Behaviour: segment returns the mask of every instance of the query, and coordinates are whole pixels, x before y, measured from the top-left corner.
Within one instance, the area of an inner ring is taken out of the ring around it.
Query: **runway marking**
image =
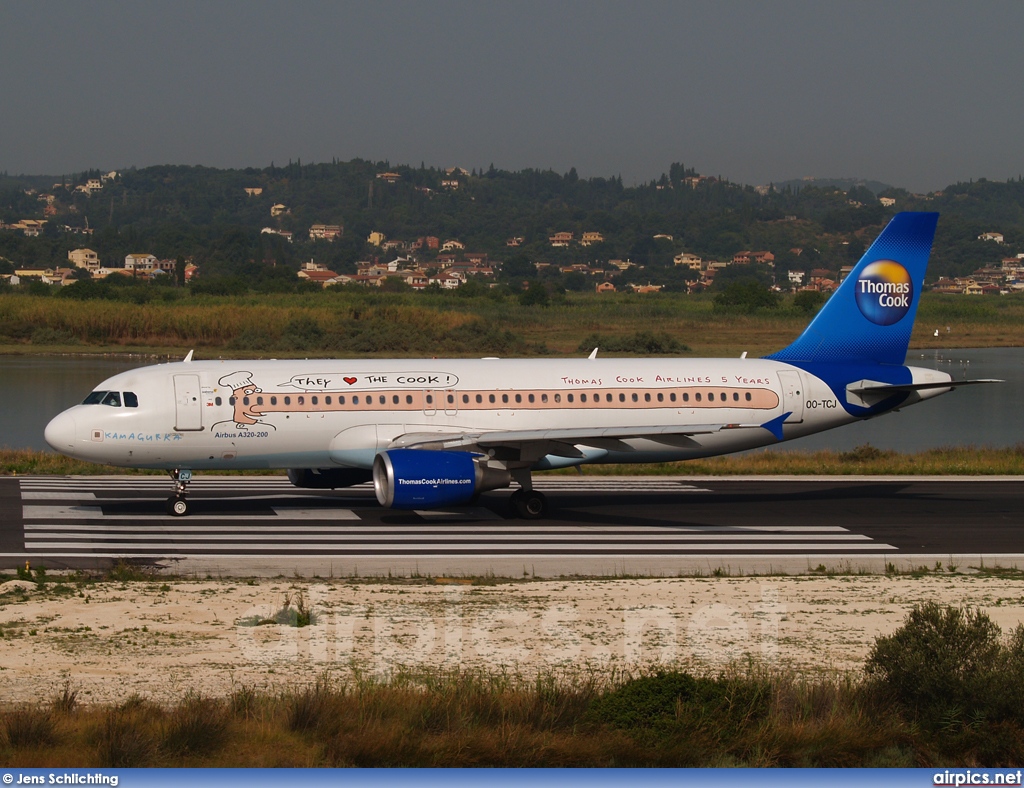
[[[72,519],[79,518],[84,519],[101,518],[105,516],[100,506],[65,506],[25,505],[22,514],[23,520],[36,519],[60,519],[65,518]]]
[[[300,520],[360,520],[359,515],[350,509],[332,509],[328,510],[304,507],[275,506],[271,508],[278,517]]]
[[[622,544],[588,545],[582,550],[578,545],[550,545],[536,546],[480,543],[469,545],[445,545],[444,550],[454,554],[487,553],[525,555],[536,554],[579,555],[583,554],[613,552],[623,555],[652,554],[665,555],[676,554],[666,550],[624,551]],[[795,543],[791,544],[761,544],[749,546],[752,551],[809,551],[825,549],[832,551],[868,550],[894,552],[894,546],[882,544],[836,544]],[[402,545],[400,550],[391,545],[368,544],[359,546],[360,550],[346,550],[344,554],[378,555],[434,555],[436,546],[431,543]],[[311,551],[318,553],[338,549],[337,545],[302,544],[300,548],[282,550],[281,546],[262,543],[233,543],[228,546],[234,550],[269,551],[274,554],[289,553],[304,554]],[[169,550],[191,550],[212,551],[209,542],[148,544],[143,547],[161,555]],[[686,552],[697,551],[735,552],[744,546],[726,543],[705,543],[686,546]],[[83,548],[78,542],[48,542],[34,543],[26,542],[26,549],[60,549]],[[105,543],[101,547],[121,550],[140,549],[140,545],[133,542]],[[84,550],[81,555],[88,556],[93,553]]]
[[[485,507],[468,507],[463,509],[457,509],[453,511],[429,510],[414,510],[414,513],[426,520],[443,519],[468,520],[466,521],[489,520],[502,520],[506,519],[492,510]]]
[[[474,528],[473,533],[516,534],[560,533],[574,535],[596,533],[630,535],[648,533],[671,535],[675,533],[743,533],[747,532],[815,534],[820,533],[850,533],[848,529],[838,526],[639,526],[632,527],[608,526],[517,525],[518,520],[510,520],[508,526]],[[466,525],[446,525],[440,522],[428,525],[408,525],[374,524],[361,520],[359,527],[345,526],[347,533],[425,534],[444,533],[466,534]],[[120,533],[131,532],[123,525],[25,523],[25,530],[90,531]],[[304,531],[321,531],[334,534],[339,532],[337,526],[304,524],[300,526],[284,524],[238,526],[226,525],[216,526],[218,530],[230,531],[243,530],[279,532],[284,528]],[[208,524],[196,524],[197,517],[189,517],[185,523],[181,518],[167,517],[167,525],[157,526],[163,531],[196,531],[209,532],[212,526]],[[144,530],[154,526],[142,526]]]
[[[40,492],[28,491],[22,490],[22,500],[61,500],[73,497],[76,499],[87,500],[93,500],[97,497],[91,492],[76,492],[73,496],[66,493],[56,492]]]
[[[162,500],[170,485],[167,481],[156,478],[87,480],[21,479],[24,549],[51,556],[100,557],[104,556],[185,557],[193,555],[254,555],[423,556],[514,555],[518,556],[645,555],[670,556],[755,553],[865,553],[896,552],[896,548],[836,525],[725,525],[681,524],[595,525],[546,522],[542,524],[509,518],[485,506],[454,507],[440,510],[384,510],[374,506],[350,508],[352,497],[372,502],[372,485],[366,484],[338,491],[298,490],[285,479],[261,477],[197,480],[190,487],[201,510],[214,494],[231,503],[274,501],[247,514],[196,513],[184,520],[163,513]],[[592,492],[631,493],[698,493],[712,490],[673,480],[643,480],[562,478],[538,480],[537,488],[566,494]],[[123,515],[125,503],[145,510],[152,503],[152,510]]]

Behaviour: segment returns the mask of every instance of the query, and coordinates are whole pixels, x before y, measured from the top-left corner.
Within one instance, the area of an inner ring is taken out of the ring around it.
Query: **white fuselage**
[[[718,424],[761,425],[785,415],[782,438],[787,440],[856,421],[826,382],[790,364],[764,359],[664,359],[458,360],[300,360],[179,362],[137,369],[114,376],[98,386],[96,392],[117,392],[117,397],[92,396],[96,403],[78,405],[57,416],[46,429],[47,442],[62,453],[81,459],[128,467],[209,469],[371,467],[376,454],[401,435],[522,430]],[[593,462],[658,462],[724,454],[778,442],[769,429],[732,429],[701,435],[576,442],[583,457],[544,456],[533,466],[538,469]],[[944,382],[950,376],[932,370],[909,368],[914,382]],[[900,407],[949,390],[940,388],[909,394]]]

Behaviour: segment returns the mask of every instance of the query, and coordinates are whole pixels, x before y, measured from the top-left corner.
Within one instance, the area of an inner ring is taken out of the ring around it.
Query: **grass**
[[[276,356],[441,356],[578,354],[581,341],[596,333],[612,340],[637,333],[637,326],[652,327],[687,347],[684,356],[737,356],[744,350],[755,356],[781,348],[793,340],[808,323],[808,315],[791,306],[750,315],[715,313],[710,297],[665,293],[651,295],[571,293],[564,304],[541,307],[521,306],[515,297],[461,297],[451,294],[399,294],[328,291],[321,294],[248,296],[192,299],[185,303],[68,302],[64,299],[13,294],[0,295],[0,352],[91,352],[116,350],[179,355],[194,347],[211,354],[250,357],[272,353]],[[922,298],[911,348],[1024,346],[1024,298],[973,299],[927,293]]]
[[[342,683],[325,678],[310,686],[270,692],[242,686],[225,699],[190,694],[166,708],[134,695],[117,705],[87,705],[60,719],[47,707],[14,709],[3,715],[7,729],[20,731],[0,742],[0,764],[6,767],[286,767],[483,766],[586,767],[803,766],[807,767],[1010,766],[1024,757],[1024,731],[1017,720],[926,723],[892,697],[878,680],[865,676],[804,677],[752,667],[704,677],[672,671],[635,676],[602,683],[582,674],[533,677],[457,672],[398,675],[383,679],[361,677]]]
[[[672,463],[619,465],[588,465],[583,468],[584,475],[615,475],[638,476],[667,475],[705,476],[765,475],[1017,475],[1024,474],[1024,444],[1009,448],[948,447],[908,453],[880,449],[866,444],[850,451],[765,451]],[[0,452],[0,475],[59,475],[166,474],[162,471],[127,469],[78,461],[51,452],[3,448]],[[283,470],[257,470],[259,471],[211,472],[215,475],[281,475]],[[575,470],[555,472],[555,474],[576,474]]]

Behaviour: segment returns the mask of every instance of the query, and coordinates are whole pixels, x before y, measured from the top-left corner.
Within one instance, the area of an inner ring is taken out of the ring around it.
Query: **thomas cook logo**
[[[857,304],[862,314],[873,323],[884,326],[892,325],[902,319],[908,313],[913,297],[913,286],[909,273],[900,263],[890,260],[877,260],[864,268],[856,282],[855,298]]]

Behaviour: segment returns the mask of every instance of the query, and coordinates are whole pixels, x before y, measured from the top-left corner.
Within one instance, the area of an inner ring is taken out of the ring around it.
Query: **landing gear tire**
[[[189,515],[190,508],[188,503],[184,496],[173,496],[167,499],[166,506],[166,511],[169,515],[178,517]]]
[[[515,513],[521,518],[533,520],[542,518],[547,506],[546,497],[541,493],[534,490],[520,490],[515,491],[511,496],[510,502]]]

